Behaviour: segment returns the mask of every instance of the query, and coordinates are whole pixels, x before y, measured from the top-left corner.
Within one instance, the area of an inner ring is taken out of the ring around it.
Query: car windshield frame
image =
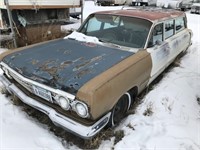
[[[78,32],[82,33],[88,36],[90,36],[97,37],[101,42],[114,44],[117,45],[124,47],[137,48],[144,48],[146,44],[150,30],[153,24],[151,21],[141,18],[126,16],[119,15],[105,14],[91,14],[78,30]]]

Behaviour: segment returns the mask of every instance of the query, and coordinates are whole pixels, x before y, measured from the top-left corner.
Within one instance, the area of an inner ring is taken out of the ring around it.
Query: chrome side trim
[[[7,79],[4,75],[0,75],[0,80],[7,90],[12,94],[16,95],[20,100],[38,110],[46,114],[51,119],[53,123],[64,128],[69,131],[81,137],[86,139],[90,138],[94,136],[104,127],[105,127],[109,120],[111,113],[111,112],[108,113],[92,125],[90,126],[86,126],[67,117],[57,112],[52,108],[48,106],[43,104],[32,98],[31,98],[24,93],[16,86],[8,80]]]

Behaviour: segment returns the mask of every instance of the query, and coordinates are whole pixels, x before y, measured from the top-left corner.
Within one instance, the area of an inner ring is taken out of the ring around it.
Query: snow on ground
[[[142,99],[143,103],[139,105],[136,111],[136,114],[130,115],[118,126],[116,130],[124,130],[125,134],[122,140],[115,145],[113,145],[114,141],[112,137],[111,140],[103,141],[99,149],[113,149],[111,148],[119,149],[148,150],[200,150],[200,101],[198,105],[197,99],[200,98],[200,19],[200,15],[188,14],[188,26],[192,29],[194,34],[193,39],[193,45],[188,50],[187,54],[180,59],[179,65],[168,72],[158,84],[154,85],[153,89]],[[27,150],[61,150],[66,148],[62,146],[61,140],[50,132],[47,127],[32,119],[18,107],[14,106],[5,95],[0,94],[0,150],[10,149],[14,150],[18,149]],[[93,6],[93,2],[86,2],[85,11],[88,14],[94,11],[114,8],[116,9],[120,7],[101,7]],[[68,144],[67,148],[72,149],[77,149],[75,145]],[[148,115],[144,115],[145,112]]]
[[[22,110],[11,103],[11,101],[8,101],[5,95],[0,95],[0,101],[1,99],[0,105],[1,111],[0,115],[1,121],[1,141],[0,148],[1,150],[10,149],[31,150],[44,149],[49,150],[53,150],[57,149],[64,150],[63,146],[61,144],[61,140],[60,140],[52,134],[49,133],[48,129],[43,126],[39,123],[32,119],[24,113],[23,114]]]
[[[196,67],[200,64],[191,63],[195,65],[190,68],[190,61],[198,60],[200,53],[196,53],[197,48],[192,48],[186,56],[181,60],[180,67],[175,67],[173,70],[166,74],[164,78],[155,86],[153,90],[148,93],[143,100],[143,104],[138,107],[137,113],[128,117],[125,121],[119,128],[125,130],[125,136],[116,146],[116,148],[132,148],[130,147],[149,149],[177,149],[200,150],[200,106],[197,102],[197,97],[200,97],[200,70]],[[152,110],[153,114],[150,116],[144,116],[144,113],[148,108]],[[135,130],[130,129],[130,127],[127,127],[128,124],[132,126]]]

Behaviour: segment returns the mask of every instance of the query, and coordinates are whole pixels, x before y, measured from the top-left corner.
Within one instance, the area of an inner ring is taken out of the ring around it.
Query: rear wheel
[[[115,126],[120,123],[123,118],[124,118],[126,114],[128,109],[129,109],[131,102],[131,96],[128,92],[124,94],[115,105],[112,110],[111,116],[108,124],[108,127],[112,127]]]

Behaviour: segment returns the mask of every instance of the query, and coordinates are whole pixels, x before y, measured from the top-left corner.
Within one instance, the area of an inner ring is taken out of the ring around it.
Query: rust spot
[[[12,61],[13,60],[18,56],[22,55],[20,54],[22,53],[18,53],[11,56]]]
[[[44,71],[48,73],[53,77],[55,77],[56,74],[59,68],[57,66],[56,68],[54,64],[57,62],[53,60],[49,60],[44,63],[45,64],[40,65],[39,69],[40,67],[40,70]]]
[[[106,15],[112,13],[112,14],[115,13],[115,15],[126,16],[134,17],[139,18],[141,18],[153,21],[157,20],[161,20],[165,18],[172,18],[172,17],[174,18],[179,16],[184,15],[184,12],[179,11],[175,10],[165,9],[156,9],[148,8],[144,9],[139,8],[137,9],[121,10],[115,10],[115,12],[111,11],[107,11],[99,12],[97,13],[100,14]]]
[[[98,61],[96,60],[101,60],[103,56],[101,55],[102,56],[98,56],[91,59],[91,62]]]
[[[60,68],[64,68],[68,66],[74,62],[71,61],[65,61],[60,64]]]
[[[74,71],[75,71],[79,70],[85,66],[86,66],[95,61],[100,60],[102,59],[103,55],[95,57],[90,60],[88,60],[81,64],[76,66],[74,69]]]
[[[90,63],[90,61],[85,61],[85,62],[79,65],[78,64],[74,70],[75,71],[79,70]]]
[[[49,60],[45,62],[41,65],[40,65],[39,69],[45,72],[46,72],[55,79],[58,79],[58,76],[57,75],[59,70],[61,70],[73,63],[74,62],[67,60],[69,61],[65,61],[60,64],[61,65],[57,64],[58,63],[54,60]]]
[[[80,61],[83,61],[85,59],[83,57],[79,57],[79,58],[73,61],[73,63]]]
[[[71,53],[71,51],[69,50],[65,50],[67,51],[64,51],[65,56],[66,55]]]
[[[82,43],[86,46],[91,47],[96,47],[97,45],[97,44],[89,42],[90,43]]]
[[[63,54],[68,55],[66,54],[71,54],[71,50],[67,50],[63,48],[58,49],[55,51],[59,52],[63,52]]]
[[[41,66],[41,70],[48,72],[49,74],[53,76],[57,73],[58,69],[57,67],[47,67],[43,66],[42,68]]]
[[[32,59],[32,63],[31,61],[32,65],[35,65],[40,61],[34,59],[33,61]]]
[[[80,71],[78,74],[77,72],[76,78],[80,79],[81,77],[87,74],[91,73],[92,72],[88,69],[87,69]]]

